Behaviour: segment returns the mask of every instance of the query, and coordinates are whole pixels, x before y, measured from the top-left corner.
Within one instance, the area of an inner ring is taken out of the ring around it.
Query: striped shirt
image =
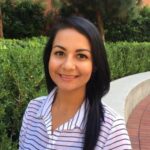
[[[47,96],[40,97],[30,101],[24,115],[19,139],[19,150],[83,150],[83,144],[85,129],[85,123],[86,123],[89,105],[84,101],[80,108],[72,118],[52,132],[52,118],[51,109],[53,100],[55,93],[55,89]],[[96,145],[95,150],[131,150],[131,146],[128,134],[125,125],[124,120],[118,116],[113,112],[108,107],[104,105],[104,111],[105,109],[104,118],[105,120],[102,125],[98,140]]]

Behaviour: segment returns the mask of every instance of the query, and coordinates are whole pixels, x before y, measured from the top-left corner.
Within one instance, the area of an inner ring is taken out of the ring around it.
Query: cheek
[[[93,63],[89,63],[87,64],[82,67],[83,69],[82,68],[83,74],[84,74],[88,77],[86,78],[90,78],[92,73],[92,67],[93,69],[92,64]]]
[[[53,71],[57,69],[58,69],[58,68],[60,65],[60,61],[56,60],[57,59],[50,58],[49,63],[49,71],[50,73],[53,69]]]
[[[49,71],[49,73],[50,75],[55,72],[55,71],[57,68],[57,62],[53,59],[50,58],[49,63],[49,67],[48,65],[49,69],[48,67]]]
[[[87,71],[87,75],[88,79],[90,79],[92,74],[92,68],[89,68]]]

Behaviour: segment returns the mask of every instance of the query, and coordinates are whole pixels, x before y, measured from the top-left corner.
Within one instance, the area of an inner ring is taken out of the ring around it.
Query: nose
[[[62,67],[64,70],[74,70],[75,68],[75,62],[73,58],[71,57],[67,57],[64,61]]]

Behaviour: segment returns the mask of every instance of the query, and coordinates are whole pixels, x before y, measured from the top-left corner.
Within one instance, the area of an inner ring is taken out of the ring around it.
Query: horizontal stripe
[[[55,94],[55,90],[53,90],[48,96],[36,98],[29,103],[24,115],[20,132],[19,143],[19,150],[82,150],[83,148],[85,125],[87,118],[89,108],[89,104],[84,101],[84,102],[76,113],[72,118],[52,132],[52,122],[51,109],[53,98]],[[101,131],[99,134],[98,140],[96,145],[95,150],[122,150],[127,149],[125,150],[130,150],[131,146],[129,138],[124,121],[122,118],[121,118],[108,107],[104,104],[104,122],[102,122]]]

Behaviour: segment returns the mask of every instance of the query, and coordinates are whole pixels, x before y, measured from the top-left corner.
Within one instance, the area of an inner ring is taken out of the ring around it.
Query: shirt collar
[[[50,113],[51,108],[52,104],[56,91],[57,88],[54,88],[46,98],[43,102],[37,114],[38,119],[39,118],[43,118],[43,117],[48,115],[48,113]]]
[[[87,98],[86,100],[84,100],[81,106],[73,117],[65,123],[58,128],[60,130],[67,130],[71,129],[78,128],[82,130],[86,128],[85,127],[86,123],[89,110],[89,103]],[[51,109],[54,98],[54,97],[56,93],[57,88],[54,88],[43,102],[37,114],[37,117],[40,118],[44,118],[46,119],[51,113]]]

